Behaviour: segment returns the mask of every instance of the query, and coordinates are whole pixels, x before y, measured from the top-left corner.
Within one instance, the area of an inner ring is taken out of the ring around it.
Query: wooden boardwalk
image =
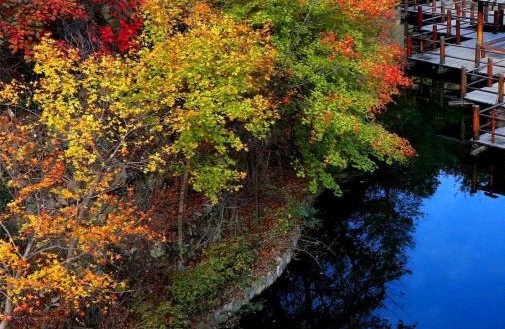
[[[427,65],[441,74],[450,71],[461,71],[461,98],[464,104],[473,103],[473,143],[498,148],[505,150],[505,126],[504,78],[505,72],[505,31],[504,20],[505,0],[449,0],[445,1],[425,0],[404,0],[403,7],[405,20],[411,28],[407,30],[406,40],[407,56],[411,63],[416,64]]]

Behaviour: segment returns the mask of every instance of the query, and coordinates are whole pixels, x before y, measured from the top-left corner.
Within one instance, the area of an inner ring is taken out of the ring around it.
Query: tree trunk
[[[96,186],[101,182],[103,175],[100,171],[95,178],[93,184],[88,191],[81,204],[77,213],[77,221],[80,222],[84,217],[87,209],[93,197],[96,190]],[[72,239],[69,244],[67,251],[66,261],[69,261],[73,258],[75,253],[75,249],[77,245],[77,239]]]
[[[13,304],[11,300],[7,297],[6,298],[4,310],[4,315],[8,316],[12,314],[13,306]],[[0,329],[6,329],[8,325],[9,321],[7,320],[2,320],[0,323]]]
[[[179,258],[178,267],[182,268],[184,261],[184,255],[183,232],[183,222],[186,202],[186,197],[188,185],[188,180],[189,176],[190,166],[187,160],[184,167],[184,172],[183,177],[181,182],[179,200],[178,210],[177,217],[177,238],[179,253]]]

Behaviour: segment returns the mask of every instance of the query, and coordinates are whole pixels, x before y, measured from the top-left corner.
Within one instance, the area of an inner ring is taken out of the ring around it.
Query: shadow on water
[[[391,323],[379,317],[375,311],[385,303],[394,304],[394,297],[386,296],[387,284],[409,274],[407,267],[407,252],[415,243],[413,236],[417,219],[422,218],[421,209],[423,201],[433,195],[439,186],[441,172],[458,176],[461,190],[473,193],[483,189],[492,197],[498,194],[505,194],[504,159],[504,155],[490,152],[477,159],[469,156],[470,147],[457,141],[461,134],[467,115],[460,109],[442,109],[433,104],[416,102],[415,98],[404,95],[392,109],[382,118],[390,129],[408,137],[416,148],[419,154],[408,167],[395,168],[391,167],[381,168],[370,177],[362,177],[343,186],[345,196],[338,198],[329,192],[322,193],[315,205],[317,220],[309,221],[300,243],[300,251],[296,260],[290,264],[286,273],[273,285],[244,309],[237,328],[304,328],[343,328],[415,328],[415,323]],[[449,134],[449,138],[440,137],[441,132]]]
[[[415,196],[396,189],[383,188],[377,185],[373,186],[358,183],[352,187],[353,193],[337,199],[332,193],[324,193],[320,196],[316,206],[319,210],[317,216],[321,221],[319,226],[306,229],[300,244],[302,251],[297,260],[292,263],[285,275],[256,301],[264,305],[260,314],[246,315],[241,322],[243,328],[388,328],[388,324],[383,320],[375,317],[370,313],[380,305],[385,296],[385,283],[397,279],[406,273],[404,249],[412,245],[411,234],[413,227],[413,220],[418,214],[419,202]]]

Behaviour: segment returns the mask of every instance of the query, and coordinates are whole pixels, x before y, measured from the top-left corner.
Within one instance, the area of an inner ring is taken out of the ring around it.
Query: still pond
[[[371,176],[360,176],[342,186],[344,194],[340,199],[328,192],[321,195],[315,205],[315,219],[309,219],[300,243],[298,256],[289,266],[287,272],[272,286],[243,310],[243,316],[236,328],[275,328],[343,328],[494,329],[505,329],[505,195],[505,154],[498,152],[487,152],[476,158],[469,155],[470,147],[455,140],[461,136],[459,129],[464,126],[466,113],[461,109],[442,109],[432,104],[405,97],[383,119],[389,127],[408,137],[420,153],[409,167],[381,168]]]

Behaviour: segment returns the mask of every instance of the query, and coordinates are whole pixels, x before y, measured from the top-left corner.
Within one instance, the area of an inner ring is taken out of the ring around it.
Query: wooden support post
[[[474,65],[476,69],[478,69],[480,65],[480,54],[481,52],[478,45],[476,45],[475,52],[475,61]]]
[[[442,36],[440,38],[440,65],[446,64],[445,63],[445,38],[446,37]]]
[[[477,192],[478,178],[478,172],[477,163],[474,163],[472,167],[472,178],[471,189],[470,193],[472,193],[472,194]]]
[[[432,10],[432,14],[435,14],[436,12],[436,0],[432,0],[432,4],[431,8]]]
[[[494,178],[494,174],[495,168],[494,170],[494,165],[491,165],[490,167],[490,171],[488,185],[488,191],[491,195],[493,192]]]
[[[485,57],[484,52],[483,42],[484,22],[484,3],[482,2],[478,2],[478,12],[477,33],[477,47],[479,50],[479,58],[481,58]]]
[[[462,17],[466,18],[466,13],[467,9],[466,4],[466,0],[462,0],[462,6],[461,4],[462,12]]]
[[[495,143],[496,136],[495,138],[496,120],[496,109],[492,109],[491,112],[491,143],[495,144],[493,143]]]
[[[432,30],[433,28],[432,35],[433,42],[432,46],[434,50],[437,46],[438,36],[437,24],[433,24]]]
[[[445,17],[446,19],[445,15],[446,11],[445,0],[441,0],[441,22],[444,23],[445,21]]]
[[[462,99],[466,96],[467,90],[467,68],[464,66],[462,66],[461,70],[460,89],[461,93],[461,97]]]
[[[493,29],[493,34],[497,34],[498,33],[499,23],[500,18],[499,11],[497,10],[494,11]]]
[[[492,87],[493,81],[493,59],[490,57],[488,57],[487,66],[487,87]]]
[[[498,29],[501,30],[503,29],[503,5],[501,5],[498,8],[499,13],[500,11],[500,20],[498,22]]]
[[[461,22],[459,16],[456,20],[456,44],[459,45],[461,41]]]
[[[484,2],[479,2],[479,5],[483,4],[483,12],[484,18],[484,22],[487,23],[489,22],[489,8],[487,4],[485,5],[484,6]]]
[[[423,24],[423,13],[422,6],[420,5],[418,6],[417,17],[417,23],[418,31],[420,31],[421,32]]]
[[[424,52],[424,42],[423,33],[420,33],[419,36],[419,52],[422,53]]]
[[[412,37],[411,33],[408,33],[407,38],[407,57],[411,57],[413,52],[413,46]]]
[[[471,24],[474,24],[475,16],[475,6],[473,2],[472,1],[470,8],[470,18]]]
[[[446,20],[447,18],[447,37],[450,37],[452,33],[452,23],[451,10],[449,9],[447,9]]]
[[[461,5],[458,3],[455,4],[456,16],[457,18],[461,17]]]
[[[474,105],[472,106],[473,112],[473,122],[472,126],[473,134],[473,140],[479,140],[480,138],[480,114],[479,116],[480,109],[479,105]]]
[[[498,104],[502,104],[504,101],[504,77],[503,73],[499,73],[498,80],[498,98],[497,100]]]

